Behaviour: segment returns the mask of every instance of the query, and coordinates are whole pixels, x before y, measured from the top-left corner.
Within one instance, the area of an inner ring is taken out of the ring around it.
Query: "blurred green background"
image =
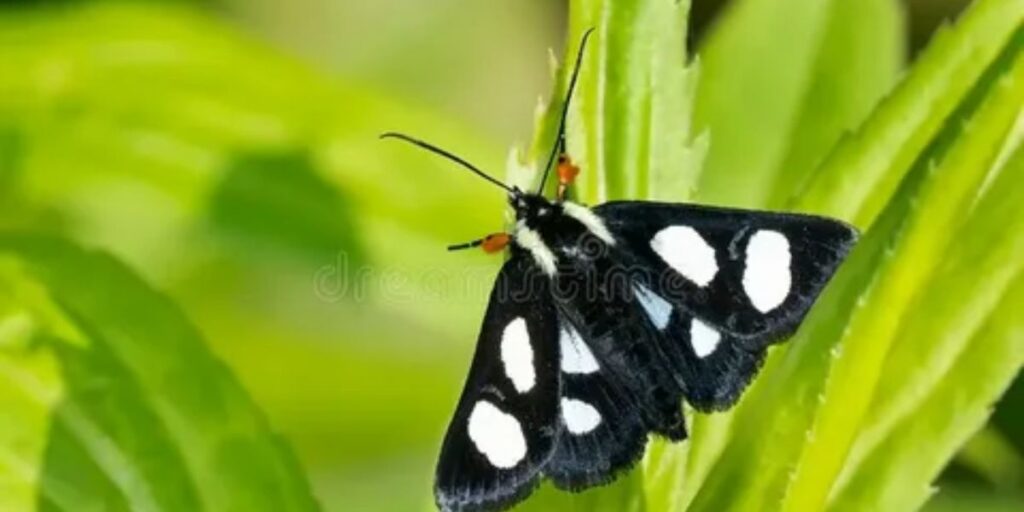
[[[124,3],[4,1],[0,13],[0,228],[30,228],[68,235],[87,246],[109,249],[178,302],[295,450],[326,510],[420,511],[429,503],[433,464],[444,429],[459,392],[498,259],[472,253],[446,254],[443,246],[502,228],[504,199],[494,189],[418,152],[377,141],[380,131],[397,130],[422,135],[502,176],[509,146],[530,140],[538,98],[551,90],[550,48],[562,48],[566,6],[547,0],[390,0],[375,2],[312,0],[240,0]],[[990,502],[1020,503],[1020,458],[1006,454],[1024,449],[1024,389],[1019,380],[996,412],[994,425],[971,443],[944,476],[935,510],[964,510]],[[963,8],[964,0],[907,0],[908,60],[941,22]],[[717,1],[694,1],[691,47],[697,47],[723,6]]]

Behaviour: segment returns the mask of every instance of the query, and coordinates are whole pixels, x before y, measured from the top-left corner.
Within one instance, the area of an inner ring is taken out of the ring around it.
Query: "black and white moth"
[[[436,472],[435,499],[442,511],[501,511],[526,498],[544,477],[563,490],[575,491],[610,482],[641,458],[650,433],[678,442],[687,437],[681,404],[683,399],[698,411],[723,410],[733,405],[761,366],[767,347],[791,335],[858,237],[855,229],[839,221],[814,216],[642,201],[613,201],[590,208],[566,199],[566,190],[577,170],[564,154],[564,121],[582,59],[578,56],[561,116],[558,139],[545,168],[545,179],[558,154],[559,188],[555,199],[549,200],[538,191],[532,194],[503,184],[458,157],[425,142],[395,132],[387,134],[444,155],[506,190],[516,221],[511,233],[494,235],[449,249],[481,246],[490,253],[507,249],[508,258],[498,274],[488,305],[465,387],[446,434]],[[579,47],[581,57],[589,31]]]

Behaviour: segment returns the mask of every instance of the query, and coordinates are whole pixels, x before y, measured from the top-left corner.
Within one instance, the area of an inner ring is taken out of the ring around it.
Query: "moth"
[[[649,434],[681,442],[687,435],[681,404],[684,400],[696,411],[719,411],[732,406],[757,372],[770,345],[791,336],[855,242],[858,231],[840,221],[815,216],[645,201],[612,201],[590,208],[568,199],[569,188],[579,170],[565,153],[565,121],[589,32],[581,42],[559,121],[558,134],[537,192],[526,192],[502,183],[458,156],[411,136],[390,132],[381,136],[400,139],[446,157],[506,191],[516,220],[512,230],[448,248],[454,250],[475,247],[508,254],[494,284],[465,386],[444,440],[436,472],[435,495],[438,508],[443,511],[501,511],[525,499],[545,477],[557,488],[576,491],[611,482],[641,459]],[[544,182],[554,166],[559,183],[554,199],[543,197]]]

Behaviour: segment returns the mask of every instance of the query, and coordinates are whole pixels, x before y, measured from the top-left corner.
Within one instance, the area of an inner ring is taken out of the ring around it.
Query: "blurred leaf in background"
[[[271,417],[272,423],[295,445],[325,502],[367,507],[378,503],[381,490],[396,486],[409,490],[388,500],[392,511],[419,505],[429,491],[434,454],[462,368],[452,361],[451,350],[469,351],[494,262],[477,255],[470,266],[443,253],[445,242],[500,227],[502,202],[488,187],[456,177],[441,164],[424,163],[419,154],[377,143],[377,133],[398,127],[432,136],[452,146],[474,148],[469,156],[491,168],[501,168],[504,151],[442,116],[317,73],[193,7],[158,4],[104,3],[5,11],[0,21],[0,107],[4,154],[4,227],[47,231],[111,250],[177,298]]]
[[[265,420],[220,362],[212,358],[199,336],[170,301],[149,289],[121,265],[106,255],[89,254],[55,239],[1,236],[4,334],[0,373],[5,425],[0,431],[5,469],[0,504],[4,510],[27,510],[36,502],[39,510],[316,510],[316,506],[307,482],[289,450],[270,431]]]
[[[254,498],[275,510],[313,510],[309,487],[324,510],[421,510],[428,507],[434,457],[463,376],[497,261],[474,253],[444,254],[443,245],[500,229],[504,200],[498,192],[413,149],[376,142],[377,133],[394,129],[421,135],[500,175],[512,140],[532,140],[531,147],[513,154],[510,177],[527,182],[552,137],[552,115],[566,84],[561,70],[532,139],[528,133],[537,95],[548,87],[547,47],[561,47],[563,25],[570,26],[563,55],[572,55],[582,29],[598,27],[570,120],[570,151],[584,166],[578,197],[585,202],[644,197],[811,211],[849,219],[868,231],[862,245],[798,337],[778,350],[734,414],[690,415],[692,440],[679,446],[654,443],[643,467],[609,487],[574,496],[545,489],[523,509],[666,510],[812,509],[824,502],[837,510],[914,508],[928,496],[931,479],[986,418],[988,409],[1020,363],[1020,211],[1014,192],[1021,189],[1020,3],[1014,0],[978,0],[953,26],[942,29],[906,68],[907,47],[924,46],[935,11],[961,9],[963,2],[752,0],[693,3],[698,26],[688,28],[689,2],[578,0],[565,5],[541,1],[223,2],[21,2],[0,9],[0,228],[5,234],[0,253],[0,430],[0,501],[3,510],[64,509],[91,502],[99,509],[226,510]],[[970,441],[941,482],[935,509],[1015,510],[1021,507],[1023,426],[1020,379],[988,426]],[[234,422],[213,422],[230,410],[195,409],[174,394],[197,391],[230,390]],[[208,486],[203,472],[221,459],[239,485]],[[152,291],[120,264],[54,237],[110,252],[171,297]],[[213,357],[227,363],[253,397],[250,402]],[[197,369],[160,379],[186,360]],[[296,463],[273,430],[281,433],[300,460]],[[202,335],[169,304],[178,302]]]

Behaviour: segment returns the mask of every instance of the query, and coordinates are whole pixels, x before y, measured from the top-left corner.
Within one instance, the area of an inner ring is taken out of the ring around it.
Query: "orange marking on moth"
[[[579,167],[575,165],[567,155],[563,154],[559,156],[557,165],[558,187],[557,195],[560,200],[564,198],[567,188],[573,183],[580,172]]]
[[[561,184],[569,185],[572,184],[580,172],[579,167],[574,164],[568,156],[563,154],[559,158],[557,166],[557,172],[560,185]]]
[[[481,247],[485,253],[492,254],[503,251],[508,245],[511,239],[510,235],[506,233],[494,233],[486,236],[481,243]]]

